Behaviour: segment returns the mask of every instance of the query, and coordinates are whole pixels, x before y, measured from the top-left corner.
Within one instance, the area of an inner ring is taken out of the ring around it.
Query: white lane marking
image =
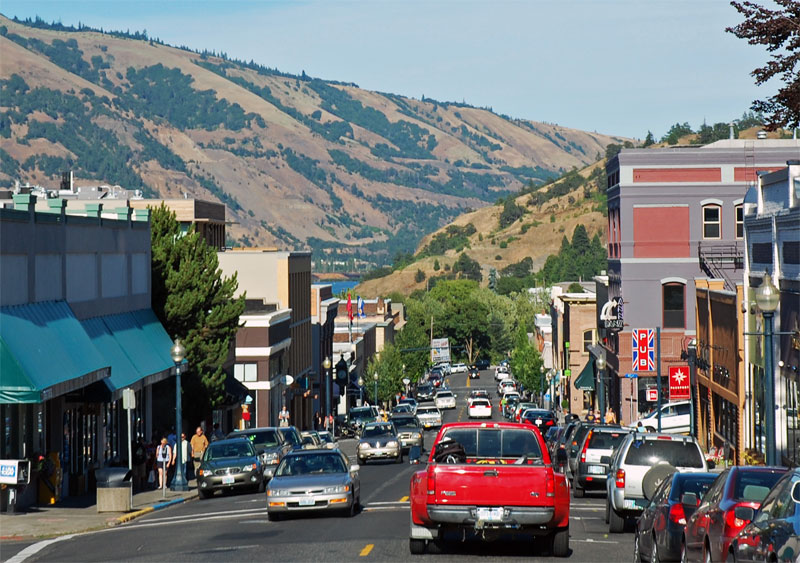
[[[204,518],[219,516],[226,516],[231,514],[246,515],[249,513],[257,513],[266,511],[266,507],[243,509],[233,511],[213,512],[200,515],[192,514],[179,515],[168,517],[141,520],[142,523],[153,523],[198,518]]]
[[[265,524],[269,523],[269,520],[243,520],[238,522],[240,524]]]
[[[184,524],[198,521],[198,519],[202,519],[202,521],[235,519],[240,518],[243,516],[254,516],[268,513],[266,508],[258,512],[251,514],[232,513],[232,514],[209,517],[201,515],[193,515],[191,516],[169,521],[153,522],[145,522],[138,524],[116,527],[110,529],[117,530],[134,530],[142,528],[178,524]]]
[[[379,501],[381,502],[375,501],[377,502],[371,502],[366,505],[368,507],[375,505],[409,505],[411,501]]]
[[[570,516],[571,521],[572,520],[600,520],[605,519],[602,517],[588,517],[586,516],[582,517]]]
[[[619,545],[619,542],[615,541],[594,540],[590,538],[582,539],[571,538],[570,539],[571,542],[592,543],[597,543],[608,544]]]
[[[67,540],[82,534],[70,534],[38,542],[27,547],[22,550],[14,556],[8,559],[6,563],[20,563],[47,547],[58,542]]]
[[[381,511],[390,511],[403,510],[407,510],[407,507],[393,506],[382,506],[370,507],[368,506],[363,509],[364,512]]]

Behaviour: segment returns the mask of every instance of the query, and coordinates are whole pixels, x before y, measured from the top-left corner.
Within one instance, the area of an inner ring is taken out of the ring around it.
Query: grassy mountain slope
[[[344,260],[351,256],[377,264],[389,260],[396,251],[412,251],[423,237],[469,209],[480,208],[531,183],[540,184],[567,170],[594,162],[610,143],[621,142],[619,138],[501,116],[490,110],[362,90],[356,86],[288,75],[263,67],[168,46],[158,42],[88,31],[71,31],[34,27],[0,17],[0,139],[0,184],[9,185],[16,179],[55,188],[61,171],[74,169],[78,185],[115,184],[152,196],[171,197],[190,196],[221,201],[227,205],[231,243],[296,248],[314,247],[316,259]]]

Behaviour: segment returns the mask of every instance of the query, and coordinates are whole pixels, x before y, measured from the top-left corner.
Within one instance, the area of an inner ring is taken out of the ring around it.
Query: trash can
[[[126,468],[122,467],[109,467],[95,470],[95,474],[97,486],[97,512],[129,512],[132,508],[132,472]]]

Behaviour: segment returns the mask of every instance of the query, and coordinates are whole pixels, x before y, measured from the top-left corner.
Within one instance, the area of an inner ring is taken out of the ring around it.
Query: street
[[[129,524],[52,543],[27,560],[34,561],[252,561],[270,560],[293,561],[409,560],[408,536],[409,522],[408,490],[410,477],[420,466],[383,462],[361,466],[362,501],[363,509],[356,517],[302,516],[278,522],[268,522],[263,493],[234,494],[186,503],[164,511],[150,514]],[[570,541],[572,561],[627,561],[633,553],[633,536],[629,533],[609,537],[604,519],[604,497],[588,496],[571,503]],[[536,560],[552,560],[535,542],[500,540],[490,543],[452,543],[444,554],[416,556],[413,559],[445,561],[468,558],[493,561],[532,557]],[[450,386],[458,396],[456,409],[445,412],[445,422],[468,419],[465,401],[469,386],[486,388],[495,396],[493,372],[483,371],[479,380],[468,381],[465,374],[450,376]],[[353,460],[356,440],[343,440],[339,446]],[[434,433],[426,434],[426,448],[433,442]],[[494,398],[495,419],[499,417]]]

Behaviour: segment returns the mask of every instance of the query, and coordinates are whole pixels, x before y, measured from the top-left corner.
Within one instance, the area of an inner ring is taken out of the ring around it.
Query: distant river
[[[332,287],[333,295],[338,296],[341,292],[345,292],[350,289],[358,285],[359,281],[321,281],[318,283],[329,283]]]

